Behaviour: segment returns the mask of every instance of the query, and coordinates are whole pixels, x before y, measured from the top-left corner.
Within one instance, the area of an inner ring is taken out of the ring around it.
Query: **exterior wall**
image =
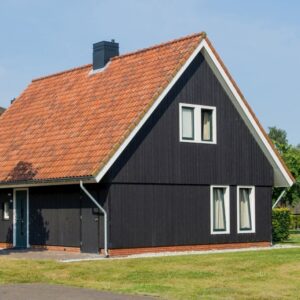
[[[271,187],[256,187],[256,233],[249,233],[237,234],[237,192],[236,186],[230,186],[230,234],[220,234],[214,235],[210,234],[210,186],[188,185],[154,185],[116,184],[111,186],[111,206],[110,213],[111,221],[110,242],[110,248],[130,248],[187,245],[192,245],[224,243],[243,243],[271,241],[271,195],[272,191]]]
[[[243,243],[271,241],[271,196],[273,180],[273,170],[263,153],[201,54],[200,54],[144,126],[104,178],[104,181],[112,183],[110,191],[110,249],[170,246],[182,245]],[[179,142],[179,103],[199,104],[217,107],[217,144],[201,144]],[[231,226],[230,234],[210,235],[210,185],[230,185],[230,208]],[[237,185],[250,185],[256,187],[256,234],[237,234],[236,189]]]
[[[182,77],[133,141],[110,170],[104,180],[109,182],[118,183],[185,184],[215,184],[244,185],[273,186],[273,172],[272,168],[215,76],[201,54],[200,54]],[[217,145],[179,142],[179,103],[200,104],[217,107]]]
[[[7,244],[12,244],[13,242],[13,202],[12,204],[13,196],[13,191],[8,189],[4,189],[6,190],[0,190],[0,244],[4,245]],[[6,201],[10,201],[10,207],[9,220],[4,220],[3,215],[3,206]]]
[[[103,248],[103,219],[94,204],[82,194],[79,185],[73,186],[58,186],[30,188],[29,193],[29,204],[30,230],[29,241],[30,245],[47,246],[80,247],[85,247],[85,240],[90,237],[96,244],[95,249]],[[87,187],[98,201],[103,205],[106,199],[103,195],[103,187],[100,185],[87,185]]]

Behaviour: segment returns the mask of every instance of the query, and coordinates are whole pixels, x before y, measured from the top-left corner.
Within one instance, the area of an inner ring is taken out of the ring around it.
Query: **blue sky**
[[[92,62],[92,43],[113,38],[120,43],[121,53],[138,49],[196,32],[206,31],[208,35],[265,128],[275,125],[286,130],[290,142],[294,144],[300,143],[300,94],[298,90],[300,83],[300,5],[300,1],[258,0],[247,1],[215,0],[130,0],[126,1],[90,0],[53,0],[49,1],[31,0],[10,0],[0,2],[0,106],[7,107],[11,99],[18,96],[33,78]]]

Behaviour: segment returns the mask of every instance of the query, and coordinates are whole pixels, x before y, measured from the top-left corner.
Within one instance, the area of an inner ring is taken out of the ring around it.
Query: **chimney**
[[[103,41],[93,44],[93,70],[97,70],[103,68],[112,57],[120,55],[119,54],[119,44],[117,43],[113,40],[110,41],[112,42],[104,41]]]

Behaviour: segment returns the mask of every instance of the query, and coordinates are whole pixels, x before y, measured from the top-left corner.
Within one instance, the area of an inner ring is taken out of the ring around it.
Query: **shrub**
[[[291,215],[291,220],[290,229],[296,230],[300,228],[300,215]]]
[[[272,233],[273,241],[276,242],[281,242],[287,240],[289,237],[289,231],[291,220],[291,215],[289,209],[285,208],[276,208],[272,210]]]

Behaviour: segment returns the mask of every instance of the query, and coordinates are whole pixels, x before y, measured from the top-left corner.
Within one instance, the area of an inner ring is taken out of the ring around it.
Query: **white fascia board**
[[[124,150],[155,110],[192,62],[201,51],[224,89],[235,106],[258,143],[274,169],[274,186],[279,186],[283,187],[292,186],[293,182],[269,143],[266,139],[260,128],[242,99],[216,57],[205,39],[202,39],[200,43],[186,62],[178,72],[162,93],[143,117],[139,123],[129,135],[118,149],[96,176],[95,175],[96,182],[99,182],[111,167]]]
[[[274,186],[279,186],[283,187],[292,186],[293,182],[289,175],[261,130],[250,111],[237,91],[216,57],[206,41],[203,41],[205,51],[203,51],[203,54],[212,69],[235,106],[243,118],[254,137],[258,143],[271,164],[274,170]]]
[[[76,180],[68,181],[55,181],[55,180],[48,182],[41,182],[37,181],[36,183],[27,183],[23,182],[19,183],[5,184],[0,185],[0,190],[3,189],[9,189],[14,188],[12,189],[25,188],[35,187],[54,186],[73,185],[79,185],[80,183],[80,179]],[[93,177],[92,179],[86,180],[83,179],[82,182],[85,184],[96,183],[95,179]]]

